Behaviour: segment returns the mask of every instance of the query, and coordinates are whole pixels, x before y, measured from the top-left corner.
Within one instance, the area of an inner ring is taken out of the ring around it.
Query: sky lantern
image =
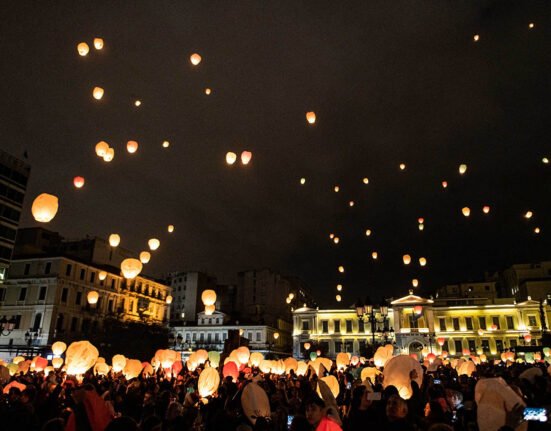
[[[63,364],[64,361],[63,358],[59,357],[56,357],[52,359],[52,365],[55,369],[59,369]]]
[[[201,299],[203,303],[205,306],[210,305],[214,305],[216,301],[217,297],[216,293],[213,289],[208,289],[203,291],[201,295]]]
[[[210,88],[205,88],[205,93],[206,95],[210,95],[212,91]]]
[[[168,225],[167,229],[169,233],[175,232],[174,231],[174,225]]]
[[[197,53],[195,53],[190,56],[190,62],[191,62],[193,66],[197,66],[202,60],[202,57]]]
[[[89,47],[87,43],[83,42],[82,42],[77,45],[77,50],[80,56],[86,56],[89,52]]]
[[[469,217],[470,215],[470,208],[468,207],[463,207],[462,209],[462,213],[465,217]]]
[[[226,155],[226,163],[229,165],[233,165],[237,159],[237,155],[233,152],[227,152]]]
[[[143,367],[142,362],[136,359],[128,359],[126,362],[123,372],[124,375],[127,380],[132,380],[130,379],[136,378],[141,374]]]
[[[532,338],[531,334],[528,333],[523,335],[524,340],[526,343],[530,343],[532,339]]]
[[[112,368],[114,372],[121,372],[125,368],[127,360],[125,356],[120,354],[119,354],[112,356]]]
[[[150,250],[154,251],[158,249],[160,245],[160,241],[156,238],[152,238],[148,240],[148,245],[150,249]]]
[[[98,50],[102,50],[104,45],[104,40],[101,38],[94,38],[94,41],[93,41],[95,49]]]
[[[218,371],[214,368],[205,368],[199,376],[198,383],[198,389],[199,395],[203,398],[213,395],[217,390],[220,383],[220,377]]]
[[[428,360],[429,364],[432,364],[436,358],[436,355],[433,353],[429,353],[426,358]]]
[[[418,227],[419,231],[423,231],[424,229],[424,223],[423,225],[422,223],[418,225]]]
[[[416,370],[417,377],[415,380],[420,387],[423,382],[423,369],[418,361],[406,355],[399,355],[390,359],[389,359],[384,368],[383,375],[384,376],[383,385],[385,388],[389,386],[395,386],[398,390],[400,397],[406,400],[412,396],[413,392],[411,386],[411,381],[410,374],[412,370]]]
[[[532,21],[530,24],[529,22],[529,26],[528,24],[529,29],[533,29],[535,26],[535,25]]]
[[[490,330],[495,331],[499,328],[498,327],[496,324],[492,324],[490,327]]]
[[[101,281],[105,280],[107,276],[107,272],[105,271],[100,271],[98,275],[99,280]]]
[[[279,338],[280,334],[278,332],[274,332],[273,335],[274,340],[277,340]]]
[[[412,279],[412,286],[414,287],[418,287],[419,283],[419,280],[417,279]]]
[[[543,157],[542,159],[542,163],[547,164],[549,164],[549,158],[547,157]]]
[[[80,176],[75,176],[73,180],[73,183],[76,188],[81,188],[83,187],[85,183],[85,179],[84,178]]]
[[[415,305],[413,308],[413,312],[417,315],[421,315],[423,310],[423,307],[420,305]]]
[[[442,183],[441,183],[443,188],[447,188],[448,186],[448,182],[446,181],[442,181]]]
[[[103,160],[106,162],[111,162],[114,158],[115,153],[114,148],[111,148],[111,147],[107,149],[103,157]]]
[[[93,90],[93,97],[97,100],[101,100],[104,94],[104,89],[100,87],[95,87]]]
[[[87,341],[78,341],[72,343],[67,349],[65,355],[65,361],[67,369],[67,374],[72,375],[82,375],[95,364],[99,354],[97,348]]]
[[[241,154],[241,161],[243,165],[248,165],[248,164],[252,158],[252,152],[248,151],[243,151]]]
[[[314,124],[316,121],[316,116],[315,112],[311,111],[306,113],[306,118],[309,124]]]
[[[369,184],[369,179],[366,177],[363,178],[363,182],[365,185]]]
[[[147,251],[142,251],[139,256],[139,258],[142,264],[148,264],[151,258],[151,253],[150,253]]]
[[[131,154],[132,154],[136,152],[138,148],[138,142],[136,141],[131,140],[127,142],[127,147],[126,145],[127,151]]]
[[[123,276],[127,279],[132,279],[136,277],[142,271],[143,267],[142,263],[138,259],[130,258],[126,258],[121,263],[121,269]]]
[[[411,256],[407,254],[403,255],[403,262],[405,265],[409,265],[411,262]]]
[[[289,297],[286,298],[286,303],[289,304],[292,302],[292,299]]]
[[[483,212],[484,214],[488,214],[490,211],[490,206],[487,206],[487,205],[483,207]]]
[[[537,234],[538,234],[542,231],[541,230],[539,227],[535,227],[534,229],[534,233]]]
[[[344,266],[340,266],[339,265],[338,270],[340,273],[344,273],[345,269],[344,270]]]
[[[336,300],[337,302],[341,302],[341,295],[337,294],[336,296]]]
[[[341,292],[343,287],[342,284],[338,284],[336,288],[337,288],[337,291]]]
[[[365,235],[369,237],[370,236],[371,236],[372,231],[369,229],[368,228],[365,232]]]
[[[374,251],[371,254],[371,256],[373,260],[377,260],[378,258],[378,252]]]
[[[483,336],[484,334],[484,330],[480,329],[477,331],[477,332],[479,336]]]
[[[51,345],[52,353],[56,356],[60,356],[66,350],[67,346],[64,342],[60,341],[56,341]]]
[[[355,205],[354,201],[349,201],[349,206],[352,207]]]
[[[34,199],[32,206],[31,211],[36,221],[46,223],[51,221],[55,216],[58,210],[59,205],[58,202],[58,198],[55,196],[47,193],[43,193],[38,196]]]
[[[419,262],[420,266],[426,266],[427,262],[426,258],[422,257],[420,259],[419,257]]]
[[[303,345],[303,346],[305,350],[309,350],[311,347],[311,343],[307,342],[306,341]]]
[[[165,303],[169,305],[172,303],[173,299],[174,298],[170,295],[167,295],[166,300],[165,298]]]
[[[527,211],[524,216],[527,220],[528,219],[532,218],[533,214],[533,212],[531,211]]]
[[[290,294],[289,292],[289,298],[294,299],[295,295],[295,294],[291,292]]]
[[[215,305],[206,305],[205,308],[205,315],[209,316],[214,314],[215,309]]]
[[[100,157],[104,157],[104,156],[109,148],[109,147],[108,143],[104,141],[101,141],[96,144],[95,149],[96,155]]]
[[[109,236],[109,243],[111,247],[117,247],[120,243],[121,240],[120,235],[114,233]]]
[[[480,36],[477,34],[476,33],[473,37],[473,41],[476,42],[478,42],[480,40]]]
[[[97,291],[93,290],[93,291],[88,292],[87,297],[87,302],[91,305],[96,305],[99,299],[99,294]]]
[[[137,107],[141,106],[142,103],[141,100],[137,99],[136,101],[135,99],[134,105]]]
[[[401,163],[399,166],[400,170],[402,170],[402,171],[406,169],[406,165],[405,163]]]
[[[465,164],[461,164],[459,167],[459,173],[462,175],[466,173],[467,169],[467,165]]]
[[[418,223],[421,224],[425,223],[424,222],[424,218],[423,217],[419,217],[418,219]]]
[[[249,362],[250,354],[248,347],[244,346],[242,346],[236,349],[236,356],[240,364],[246,364]]]
[[[170,142],[166,140],[164,142],[163,140],[162,147],[164,148],[168,148],[170,146]]]
[[[306,183],[306,177],[305,179],[304,177],[300,179],[300,184],[303,185]]]
[[[438,337],[437,339],[437,343],[441,346],[443,346],[446,340],[444,337]]]
[[[340,187],[337,185],[338,186],[334,186],[334,192],[337,193],[340,191]]]

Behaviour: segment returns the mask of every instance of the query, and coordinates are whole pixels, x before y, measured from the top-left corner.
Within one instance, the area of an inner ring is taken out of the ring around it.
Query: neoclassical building
[[[392,342],[401,353],[420,353],[424,347],[439,353],[444,350],[451,356],[460,356],[468,351],[476,354],[499,355],[503,350],[523,345],[540,345],[543,333],[549,326],[551,308],[547,301],[533,301],[529,296],[524,302],[517,302],[511,298],[455,298],[429,299],[414,295],[411,291],[408,295],[390,302],[389,306],[367,309],[361,307],[353,309],[325,310],[304,307],[293,311],[293,356],[304,357],[305,343],[317,344],[327,356],[334,357],[339,351],[363,355],[368,344],[382,344]]]

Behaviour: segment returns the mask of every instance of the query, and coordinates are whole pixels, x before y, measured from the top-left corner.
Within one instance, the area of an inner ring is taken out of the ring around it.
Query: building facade
[[[139,276],[132,280],[126,280],[115,268],[98,266],[62,256],[26,258],[13,260],[5,283],[0,286],[0,318],[15,319],[15,327],[10,334],[0,337],[0,346],[48,346],[55,340],[69,341],[82,338],[94,331],[101,330],[106,318],[122,322],[141,322],[153,325],[165,325],[168,309],[166,298],[170,293],[170,287],[151,279]],[[88,294],[93,291],[100,294],[96,304],[90,305],[87,300]]]
[[[30,173],[30,166],[26,163],[1,150],[0,151],[0,284],[5,280],[15,245],[16,236],[19,223],[28,180]]]
[[[448,298],[437,300],[427,299],[414,295],[410,292],[407,296],[392,301],[388,313],[386,326],[393,331],[382,331],[376,324],[373,332],[370,323],[364,317],[360,320],[355,310],[322,310],[310,308],[300,308],[293,312],[293,356],[304,357],[306,350],[303,346],[306,342],[320,346],[328,356],[333,357],[341,351],[362,355],[368,345],[393,343],[398,352],[409,354],[414,353],[419,354],[426,348],[435,352],[447,351],[450,356],[461,356],[467,352],[475,354],[485,354],[489,357],[498,355],[504,350],[527,345],[540,345],[545,329],[550,327],[551,307],[547,302],[533,300],[529,298],[522,302],[517,302],[511,298],[489,300],[485,298]],[[376,313],[375,318],[381,322],[384,317]],[[442,346],[437,342],[443,340]],[[527,334],[531,339],[527,341]]]

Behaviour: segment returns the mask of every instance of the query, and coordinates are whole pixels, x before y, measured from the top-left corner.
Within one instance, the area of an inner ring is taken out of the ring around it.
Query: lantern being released
[[[111,148],[108,148],[103,157],[103,160],[106,162],[111,162],[114,158],[115,153],[114,149],[110,147]]]
[[[98,275],[99,280],[101,281],[105,280],[107,276],[107,272],[105,271],[100,271]]]
[[[205,308],[205,315],[209,316],[214,314],[215,309],[215,305],[206,305]]]
[[[414,287],[418,287],[419,283],[419,280],[417,279],[412,279],[412,286]]]
[[[142,271],[143,267],[142,263],[138,259],[130,258],[126,258],[121,263],[121,269],[123,276],[127,279],[132,279],[136,277]]]
[[[101,141],[96,144],[95,149],[96,155],[99,157],[104,157],[108,149],[110,148],[108,143],[104,141]]]
[[[401,163],[399,166],[400,170],[405,170],[406,168],[406,167],[405,163]]]
[[[422,257],[420,259],[419,257],[419,262],[420,266],[426,266],[427,262],[426,258]]]
[[[55,216],[58,210],[58,198],[55,196],[47,193],[43,193],[37,196],[33,202],[31,210],[34,217],[36,221],[46,223],[51,221]]]
[[[97,100],[101,100],[104,94],[104,89],[100,87],[95,87],[93,90],[93,97]]]
[[[73,183],[76,188],[81,188],[83,187],[85,183],[85,179],[84,178],[80,176],[75,176],[73,180]]]
[[[83,374],[94,365],[99,355],[97,348],[87,341],[78,341],[73,343],[67,348],[65,361],[67,368],[67,374],[74,375],[79,375]]]
[[[66,350],[67,346],[64,342],[60,341],[56,341],[58,342],[54,342],[51,347],[52,351],[52,353],[56,356],[60,356]]]
[[[203,290],[201,297],[202,302],[205,306],[214,305],[216,301],[217,297],[216,293],[214,290],[208,289],[204,291]]]
[[[316,121],[316,116],[315,112],[311,111],[306,113],[306,118],[309,124],[314,124]]]
[[[111,247],[117,247],[120,243],[120,236],[117,234],[111,234],[109,237],[109,243]]]
[[[227,152],[226,155],[226,163],[229,165],[233,165],[237,159],[237,157],[236,153],[232,152]]]
[[[205,368],[201,373],[199,377],[198,384],[198,390],[201,397],[205,398],[214,394],[218,388],[220,381],[219,372],[214,368]]]
[[[99,299],[99,295],[97,291],[90,291],[87,295],[87,300],[90,305],[96,305]]]
[[[77,50],[80,56],[86,56],[89,52],[89,47],[87,43],[83,42],[82,42],[77,45]]]
[[[336,300],[337,302],[341,302],[342,298],[340,297],[342,296],[337,294],[336,296]]]
[[[459,172],[461,175],[465,174],[465,173],[467,170],[467,165],[465,164],[461,164],[459,167]]]
[[[190,61],[192,64],[192,65],[196,66],[202,61],[202,57],[197,53],[195,53],[190,56]]]
[[[241,161],[243,165],[248,165],[252,158],[252,152],[248,151],[243,151],[241,154]]]
[[[483,212],[484,214],[488,214],[490,211],[490,206],[487,206],[487,205],[483,207]]]
[[[136,152],[139,146],[137,141],[134,141],[132,140],[127,142],[127,149],[128,153],[132,154]]]
[[[385,365],[383,374],[384,376],[383,385],[385,388],[389,386],[395,386],[398,390],[400,397],[407,400],[412,396],[411,380],[410,375],[412,371],[416,372],[415,380],[420,387],[423,381],[423,370],[418,361],[406,355],[400,355],[390,359]]]
[[[174,298],[170,295],[167,295],[166,300],[165,298],[165,303],[170,305],[172,303],[173,299]]]
[[[150,250],[154,251],[158,249],[160,245],[160,241],[159,240],[155,238],[151,238],[148,242],[148,247],[149,245]]]

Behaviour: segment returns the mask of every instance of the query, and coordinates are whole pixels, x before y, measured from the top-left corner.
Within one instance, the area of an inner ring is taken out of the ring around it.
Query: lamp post
[[[4,316],[0,321],[0,335],[5,336],[7,336],[11,334],[11,333],[15,328],[16,322],[15,317],[12,316],[9,320]]]
[[[377,310],[368,298],[363,304],[359,298],[356,307],[356,311],[359,321],[365,322],[367,320],[370,324],[372,339],[372,344],[375,345],[375,332],[384,338],[385,342],[394,335],[394,330],[392,327],[388,328],[388,304],[384,298]],[[378,311],[381,317],[377,319],[377,311]],[[379,328],[379,324],[381,324],[382,328]]]

